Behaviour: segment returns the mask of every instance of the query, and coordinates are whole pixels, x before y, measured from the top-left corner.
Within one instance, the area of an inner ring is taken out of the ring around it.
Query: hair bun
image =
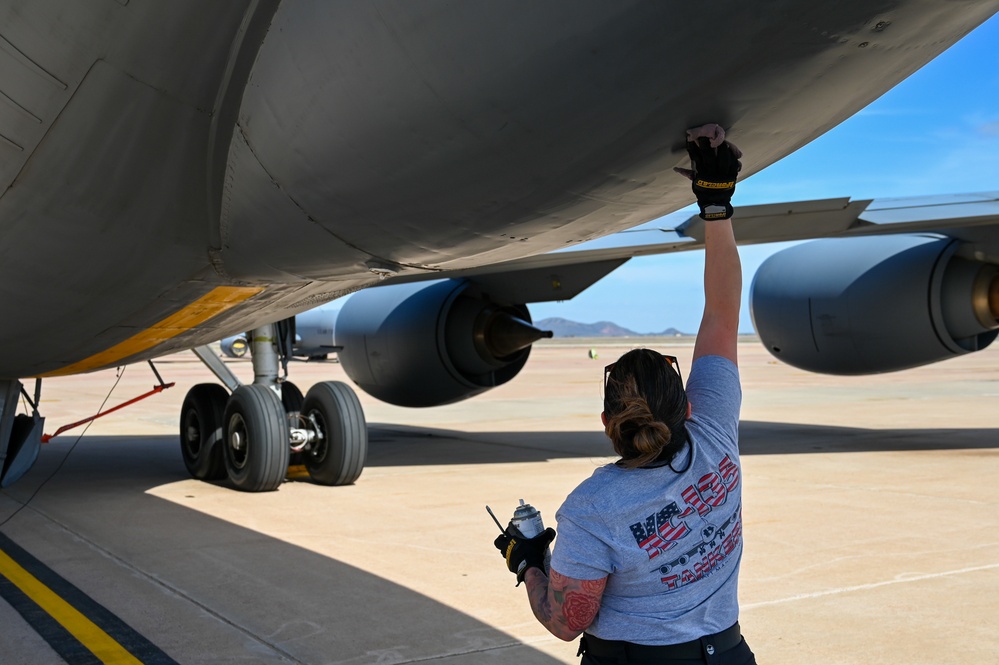
[[[638,452],[643,453],[643,458],[648,455],[652,457],[642,463],[647,463],[655,459],[670,442],[672,438],[672,433],[669,427],[660,421],[652,420],[645,423],[640,424],[633,437],[633,445]]]

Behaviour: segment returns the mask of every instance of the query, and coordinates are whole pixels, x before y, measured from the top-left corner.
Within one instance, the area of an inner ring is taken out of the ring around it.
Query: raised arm
[[[727,358],[737,365],[737,341],[742,289],[742,274],[741,263],[733,231],[731,219],[705,222],[705,265],[704,282],[705,306],[695,343],[693,355],[694,359],[707,355],[717,355]]]
[[[687,131],[687,149],[691,159],[691,169],[674,169],[679,173],[690,179],[700,210],[700,216],[705,222],[705,271],[704,280],[705,306],[695,343],[693,359],[708,355],[719,355],[737,363],[737,339],[742,287],[741,264],[731,222],[733,211],[731,201],[741,164],[739,160],[741,153],[735,146],[725,140],[725,130],[718,125],[710,124]]]

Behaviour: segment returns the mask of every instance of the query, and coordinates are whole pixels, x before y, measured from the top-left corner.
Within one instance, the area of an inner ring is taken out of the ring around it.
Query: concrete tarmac
[[[176,387],[80,430],[70,431],[44,446],[36,467],[15,486],[0,492],[0,531],[181,663],[397,664],[576,663],[576,645],[554,639],[533,618],[525,596],[491,544],[498,529],[483,509],[487,503],[504,521],[521,497],[539,507],[550,526],[563,497],[598,466],[615,459],[599,425],[602,368],[639,339],[538,344],[522,374],[510,383],[465,403],[427,410],[394,408],[360,394],[370,426],[370,462],[355,486],[329,488],[292,478],[274,493],[250,494],[188,478],[178,450],[179,407],[189,386],[214,379],[191,353],[168,357],[156,366]],[[740,586],[742,629],[761,664],[999,663],[999,408],[999,347],[920,369],[872,377],[822,377],[777,364],[756,341],[740,344],[744,394],[742,421],[745,550]],[[113,371],[45,381],[42,406],[48,432],[97,410],[117,378]],[[11,665],[63,662],[13,608],[0,599],[0,662]],[[129,366],[108,401],[110,407],[147,390],[156,382],[147,366]],[[304,390],[318,380],[345,379],[336,363],[294,363],[291,378]],[[691,342],[670,339],[655,348],[678,356],[686,374]],[[244,380],[252,380],[248,361],[231,365]]]

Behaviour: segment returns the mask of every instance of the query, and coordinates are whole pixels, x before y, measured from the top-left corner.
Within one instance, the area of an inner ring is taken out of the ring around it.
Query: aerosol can
[[[515,510],[513,516],[510,521],[510,525],[520,533],[525,538],[532,538],[542,533],[545,529],[540,512],[522,499],[520,499],[520,504]]]
[[[523,538],[532,538],[542,533],[545,528],[540,512],[531,505],[520,499],[520,504],[515,510],[509,524],[508,529],[516,530]],[[549,571],[551,554],[549,546],[546,551],[544,562],[546,575]],[[503,531],[502,526],[487,505],[487,510]]]

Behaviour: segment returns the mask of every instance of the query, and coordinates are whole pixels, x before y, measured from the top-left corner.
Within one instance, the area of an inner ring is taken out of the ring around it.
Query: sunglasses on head
[[[663,359],[665,363],[673,369],[682,380],[682,374],[681,374],[677,358],[673,356],[662,354],[660,352],[659,356]],[[617,362],[605,366],[603,379],[604,389],[606,389],[610,374]]]

